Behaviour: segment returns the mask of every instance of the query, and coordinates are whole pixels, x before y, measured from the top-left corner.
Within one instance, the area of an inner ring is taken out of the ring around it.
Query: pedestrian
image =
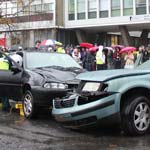
[[[141,56],[141,62],[139,63],[143,63],[148,60],[149,60],[150,55],[148,50],[147,48],[146,50],[144,45],[140,45],[142,46],[139,46],[139,53]]]
[[[81,55],[79,49],[75,48],[72,53],[72,56],[76,62],[78,62],[81,66],[82,64],[81,59]]]
[[[112,69],[113,67],[113,51],[110,49],[108,49],[107,58],[107,69]]]
[[[113,54],[113,58],[114,66],[115,69],[120,69],[121,67],[121,58],[120,49],[119,48],[115,48],[115,50]]]
[[[63,47],[62,43],[58,42],[55,43],[55,48],[57,53],[65,53],[65,51]]]
[[[134,63],[135,59],[134,55],[132,51],[128,51],[124,58],[125,62],[125,64],[124,68],[128,69],[132,69],[134,67]]]
[[[10,69],[9,61],[4,57],[6,56],[1,55],[0,58],[0,70],[6,70],[6,71]],[[7,111],[9,107],[9,103],[8,100],[9,102],[8,98],[4,97],[1,97],[0,99],[2,103],[2,110]]]
[[[88,71],[94,71],[95,69],[95,54],[92,52],[88,50],[90,49],[86,48],[86,53],[83,59],[83,68],[84,68]]]
[[[103,49],[103,46],[99,46],[98,51],[96,53],[96,69],[99,70],[104,70],[105,65],[106,57],[105,53]]]
[[[38,50],[39,50],[39,49],[41,42],[42,41],[38,40],[35,42],[35,49]]]

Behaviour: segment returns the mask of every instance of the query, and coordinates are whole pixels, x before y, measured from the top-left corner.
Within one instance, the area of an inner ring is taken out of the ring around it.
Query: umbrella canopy
[[[120,45],[113,45],[112,48],[115,48],[113,49],[118,48],[120,49],[118,50],[120,50],[126,46]]]
[[[104,47],[111,51],[113,51],[115,50],[111,47]]]
[[[89,49],[93,47],[94,47],[94,45],[90,43],[80,43],[80,47],[84,47]]]
[[[43,40],[40,45],[41,46],[51,46],[55,45],[56,41],[57,40],[51,39],[46,39],[48,40]]]
[[[121,48],[120,53],[124,53],[136,51],[136,48],[134,47],[126,47],[122,49]]]
[[[92,52],[96,52],[97,51],[99,47],[97,46],[96,46],[89,48],[89,51]]]

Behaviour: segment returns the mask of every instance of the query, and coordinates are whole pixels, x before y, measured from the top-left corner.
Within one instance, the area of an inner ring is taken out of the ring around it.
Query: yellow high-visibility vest
[[[56,51],[56,52],[61,53],[65,53],[65,50],[61,47],[59,47]]]
[[[102,60],[101,61],[100,57],[102,54],[102,52],[101,51],[97,51],[96,56],[96,64],[104,64]]]
[[[9,70],[9,64],[7,62],[0,60],[0,70]]]

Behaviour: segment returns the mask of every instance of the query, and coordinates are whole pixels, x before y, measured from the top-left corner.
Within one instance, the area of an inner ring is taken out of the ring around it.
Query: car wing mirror
[[[12,66],[11,67],[11,71],[13,71],[15,73],[21,72],[21,69],[18,67],[14,65]]]

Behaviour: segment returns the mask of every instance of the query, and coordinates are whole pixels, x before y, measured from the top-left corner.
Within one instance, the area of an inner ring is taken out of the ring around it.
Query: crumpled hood
[[[61,82],[65,82],[73,80],[77,80],[75,78],[78,74],[82,72],[82,69],[74,70],[70,71],[56,70],[58,69],[48,68],[42,68],[38,69],[34,69],[34,73],[35,72],[40,75],[47,81],[52,81]]]
[[[97,71],[82,73],[76,77],[76,78],[80,80],[93,81],[106,81],[116,78],[124,77],[128,76],[132,76],[141,75],[150,74],[150,70],[146,70],[130,69],[118,69],[114,70],[105,70]]]

